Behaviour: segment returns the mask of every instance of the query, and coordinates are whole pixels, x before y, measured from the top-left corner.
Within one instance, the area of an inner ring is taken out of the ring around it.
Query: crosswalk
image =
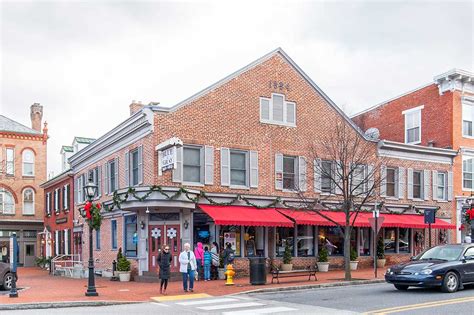
[[[211,297],[202,299],[170,302],[163,302],[175,309],[185,310],[192,313],[205,314],[238,315],[269,314],[289,314],[300,309],[292,306],[280,305],[273,301],[266,301],[253,298],[243,297]]]

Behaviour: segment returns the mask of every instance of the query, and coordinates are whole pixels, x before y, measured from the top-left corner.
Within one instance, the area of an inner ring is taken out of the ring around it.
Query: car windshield
[[[457,247],[439,246],[440,247],[435,247],[428,250],[422,254],[417,258],[420,260],[440,260],[453,261],[458,259],[463,249],[461,247]]]

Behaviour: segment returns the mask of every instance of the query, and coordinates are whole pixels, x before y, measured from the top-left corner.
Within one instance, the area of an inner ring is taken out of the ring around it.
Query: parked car
[[[11,272],[10,271],[10,265],[7,263],[0,262],[0,288],[2,288],[6,290],[10,290],[12,285],[13,276]]]
[[[385,280],[389,283],[394,284],[395,288],[399,290],[407,290],[410,286],[419,287],[440,287],[443,292],[453,293],[460,289],[466,284],[474,283],[474,244],[453,244],[451,245],[442,245],[431,248],[412,258],[410,262],[396,265],[387,269],[385,276]]]

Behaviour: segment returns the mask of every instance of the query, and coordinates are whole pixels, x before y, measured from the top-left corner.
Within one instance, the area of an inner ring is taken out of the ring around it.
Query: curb
[[[83,307],[87,307],[108,306],[115,305],[136,304],[144,302],[124,301],[126,302],[120,301],[72,301],[70,302],[50,302],[28,303],[24,303],[8,304],[0,305],[0,311],[9,310],[19,310],[38,309],[61,308]]]
[[[278,292],[287,291],[291,291],[311,289],[328,288],[334,287],[353,286],[359,285],[370,284],[385,283],[385,279],[374,279],[372,280],[361,280],[347,281],[328,283],[309,285],[292,286],[271,288],[257,289],[231,294],[229,295],[238,295],[257,294]]]

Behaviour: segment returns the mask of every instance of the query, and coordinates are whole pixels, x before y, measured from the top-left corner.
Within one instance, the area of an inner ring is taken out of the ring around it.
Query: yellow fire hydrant
[[[227,279],[225,285],[234,285],[233,281],[233,277],[235,274],[235,272],[233,268],[232,264],[229,264],[228,263],[226,272],[224,273],[227,277]]]

